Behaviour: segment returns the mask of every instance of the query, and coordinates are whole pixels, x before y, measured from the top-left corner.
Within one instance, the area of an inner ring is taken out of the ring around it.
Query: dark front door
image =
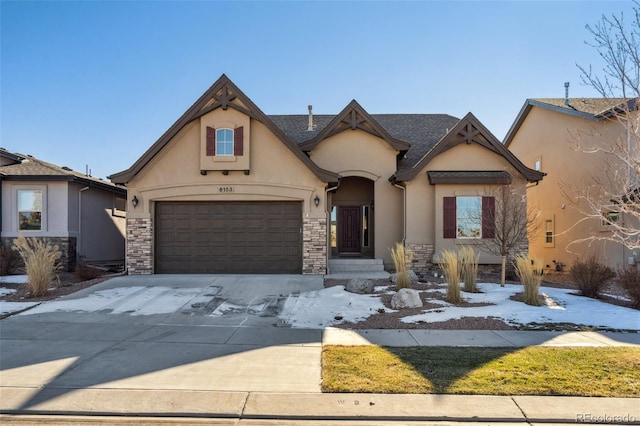
[[[338,248],[340,253],[360,253],[361,248],[360,241],[360,232],[361,226],[360,207],[345,207],[341,206],[338,210]]]

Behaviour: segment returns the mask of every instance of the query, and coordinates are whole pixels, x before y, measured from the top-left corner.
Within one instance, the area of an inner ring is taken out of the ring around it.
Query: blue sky
[[[94,175],[102,178],[130,167],[223,72],[267,114],[306,114],[309,103],[317,114],[337,114],[354,98],[370,113],[445,113],[461,118],[470,110],[501,140],[527,98],[564,97],[564,82],[569,80],[571,97],[597,96],[593,90],[581,84],[577,64],[602,67],[596,50],[584,43],[591,38],[584,25],[597,23],[603,14],[631,14],[632,1],[472,1],[375,1],[283,1],[279,2],[219,1],[0,1],[0,146],[83,172],[87,164]]]

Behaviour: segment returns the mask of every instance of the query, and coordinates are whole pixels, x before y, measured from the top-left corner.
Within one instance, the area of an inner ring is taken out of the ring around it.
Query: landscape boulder
[[[350,279],[346,285],[345,290],[352,293],[361,294],[369,294],[374,292],[374,284],[373,280],[358,278],[354,279]]]
[[[393,295],[391,301],[391,306],[393,309],[412,308],[419,308],[423,306],[423,304],[418,291],[413,289],[403,288]]]

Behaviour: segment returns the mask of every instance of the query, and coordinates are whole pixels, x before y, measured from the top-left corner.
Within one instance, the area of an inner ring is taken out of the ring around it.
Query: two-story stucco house
[[[108,264],[116,266],[124,263],[125,247],[125,227],[126,189],[105,181],[46,162],[32,156],[10,152],[0,148],[0,196],[1,204],[0,215],[1,245],[11,246],[20,233],[26,237],[44,238],[50,243],[58,245],[62,252],[62,262],[64,270],[73,271],[79,262]]]
[[[527,99],[505,138],[504,145],[528,166],[546,173],[545,179],[527,189],[527,201],[539,211],[539,223],[534,237],[530,238],[530,256],[541,259],[548,269],[567,271],[576,260],[594,256],[600,261],[615,269],[636,261],[634,253],[619,243],[605,240],[611,233],[611,221],[627,221],[632,219],[619,214],[619,210],[609,197],[596,203],[602,206],[601,217],[597,217],[597,212],[588,215],[588,206],[579,195],[584,190],[589,190],[594,201],[599,197],[598,190],[607,187],[595,184],[600,180],[604,186],[609,173],[628,173],[627,167],[597,148],[606,148],[616,140],[626,143],[628,137],[626,128],[614,117],[620,112],[619,107],[625,103],[625,99],[583,98],[569,98],[567,93],[566,98]],[[620,193],[615,195],[622,196],[627,188],[620,188]]]
[[[287,273],[326,274],[333,258],[376,258],[391,268],[390,249],[399,241],[414,253],[413,268],[423,274],[439,251],[492,236],[491,224],[482,222],[482,217],[468,218],[469,205],[487,211],[495,207],[487,189],[509,182],[520,185],[540,180],[544,174],[523,166],[471,113],[461,119],[442,114],[370,114],[354,100],[336,115],[299,115],[266,115],[223,74],[128,170],[110,176],[111,181],[128,187],[127,238],[127,266],[130,274],[169,273]],[[499,263],[500,259],[484,253],[481,263]]]

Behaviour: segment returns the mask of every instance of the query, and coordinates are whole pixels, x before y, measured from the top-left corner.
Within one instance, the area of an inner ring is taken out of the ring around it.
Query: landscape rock
[[[413,289],[403,288],[393,295],[391,301],[391,306],[393,309],[412,308],[417,308],[424,307],[418,291]]]
[[[345,286],[345,290],[352,293],[361,294],[370,294],[374,292],[374,281],[369,279],[355,278],[357,279],[350,279]]]
[[[414,285],[418,283],[419,279],[417,275],[413,270],[409,270],[408,273],[410,285]],[[390,275],[390,281],[395,284],[397,280],[397,275],[398,274],[394,273]]]

